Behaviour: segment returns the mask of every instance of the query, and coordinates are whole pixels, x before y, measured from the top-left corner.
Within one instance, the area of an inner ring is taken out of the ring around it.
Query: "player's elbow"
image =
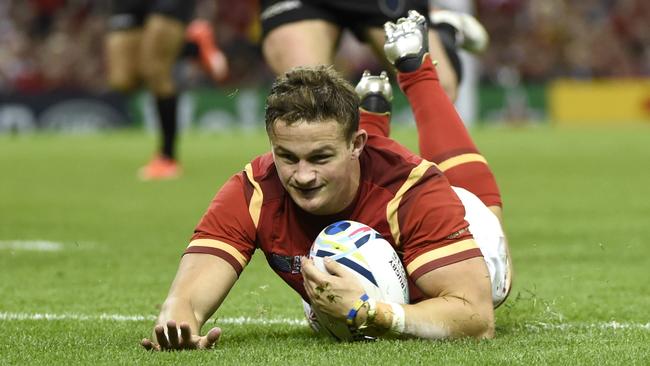
[[[480,339],[490,339],[494,338],[495,334],[495,323],[494,319],[493,310],[490,305],[489,314],[486,312],[479,316],[476,322],[475,329],[474,333],[471,335],[475,338]]]
[[[479,296],[475,297],[446,295],[446,300],[451,306],[452,310],[449,314],[449,318],[445,321],[448,332],[447,338],[465,338],[488,339],[493,338],[495,334],[495,327],[494,312],[490,298]]]
[[[460,336],[471,337],[478,339],[490,339],[495,337],[495,326],[494,311],[492,305],[491,298],[479,299],[468,307],[467,320],[460,328]]]
[[[456,322],[458,326],[455,332],[452,332],[452,338],[463,338],[467,337],[479,339],[489,339],[494,338],[494,311],[490,303],[480,303],[467,307],[467,311],[464,321]]]

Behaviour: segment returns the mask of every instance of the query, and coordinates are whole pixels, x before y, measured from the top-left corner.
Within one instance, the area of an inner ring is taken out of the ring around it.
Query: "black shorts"
[[[261,0],[260,16],[262,27],[263,36],[267,35],[270,31],[282,25],[303,20],[316,19],[324,20],[337,25],[344,29],[350,29],[360,41],[365,41],[365,29],[381,27],[388,21],[394,21],[401,17],[407,16],[408,10],[416,10],[428,19],[428,0]]]
[[[108,26],[110,31],[123,30],[142,27],[147,16],[154,14],[161,14],[180,21],[184,23],[188,23],[192,19],[195,8],[195,0],[111,0],[111,13]]]

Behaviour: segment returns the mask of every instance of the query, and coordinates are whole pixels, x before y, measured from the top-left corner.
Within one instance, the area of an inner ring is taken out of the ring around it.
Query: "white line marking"
[[[59,314],[49,313],[22,313],[0,312],[0,321],[42,320],[50,321],[57,320],[92,321],[115,321],[119,322],[138,321],[153,321],[157,318],[153,315],[140,315],[104,314],[89,315],[70,313],[63,313]],[[228,318],[217,318],[216,322],[220,324],[249,325],[308,325],[305,319],[286,318],[277,318],[273,319],[246,317],[232,317]]]
[[[62,243],[43,240],[2,240],[0,243],[0,250],[17,250],[40,251],[59,251],[63,249],[63,245]]]
[[[137,315],[107,314],[105,313],[92,315],[69,313],[26,313],[0,312],[0,321],[10,321],[43,320],[50,321],[61,320],[84,321],[105,321],[128,322],[153,321],[157,318],[153,315]],[[547,323],[537,322],[525,324],[524,328],[531,331],[558,330],[562,331],[567,330],[592,330],[596,329],[605,330],[643,330],[650,331],[650,323],[641,323],[609,321],[611,322],[581,323]],[[215,319],[217,324],[241,325],[276,325],[307,326],[306,320],[299,318],[275,318],[271,319],[267,318],[253,317],[228,317]]]
[[[610,321],[611,322],[588,323],[560,323],[558,324],[538,322],[529,324],[525,324],[525,328],[532,331],[555,330],[591,329],[598,329],[607,330],[611,329],[615,330],[622,329],[645,330],[650,330],[650,323],[633,323]]]

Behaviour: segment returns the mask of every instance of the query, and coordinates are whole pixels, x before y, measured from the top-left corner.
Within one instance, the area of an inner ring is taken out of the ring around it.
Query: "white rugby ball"
[[[370,298],[379,301],[401,303],[408,303],[409,297],[407,276],[403,266],[397,254],[393,248],[377,231],[366,225],[358,222],[346,220],[333,223],[322,230],[312,245],[309,256],[321,271],[327,272],[323,260],[327,256],[340,264],[357,278]],[[349,330],[345,320],[332,318],[326,314],[313,310],[313,316],[309,312],[309,307],[306,303],[305,312],[312,328],[332,336],[337,339],[349,341],[358,338]]]

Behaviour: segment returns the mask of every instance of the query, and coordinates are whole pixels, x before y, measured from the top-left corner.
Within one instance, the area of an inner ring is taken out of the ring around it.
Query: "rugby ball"
[[[409,297],[407,276],[400,259],[390,243],[385,240],[379,233],[367,225],[353,221],[346,220],[336,222],[323,229],[312,244],[309,255],[318,269],[327,273],[323,259],[329,257],[337,262],[347,270],[354,274],[370,298],[383,302],[408,303]],[[359,338],[349,330],[345,320],[336,319],[309,307],[305,302],[305,312],[312,328],[340,340],[351,341]]]

